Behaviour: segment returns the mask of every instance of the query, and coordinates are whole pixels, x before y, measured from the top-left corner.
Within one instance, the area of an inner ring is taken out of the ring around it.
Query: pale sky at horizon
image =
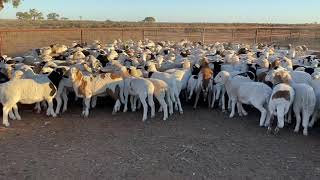
[[[46,14],[54,12],[71,19],[77,19],[81,16],[86,20],[95,20],[134,21],[140,21],[147,16],[153,16],[160,22],[193,22],[228,23],[239,23],[243,22],[252,23],[307,23],[320,22],[320,0],[270,0],[266,1],[256,0],[227,0],[223,1],[213,0],[196,0],[192,1],[180,0],[161,0],[156,1],[146,0],[123,0],[119,1],[105,0],[92,0],[88,1],[82,0],[30,0],[23,0],[22,4],[17,8],[13,8],[11,4],[6,4],[4,9],[0,13],[0,19],[15,19],[16,12],[21,11],[27,11],[33,7]]]

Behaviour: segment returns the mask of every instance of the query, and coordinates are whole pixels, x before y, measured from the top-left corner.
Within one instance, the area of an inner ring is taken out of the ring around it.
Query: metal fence
[[[229,27],[223,28],[218,28],[210,27],[206,28],[200,27],[185,27],[181,28],[177,27],[163,27],[159,28],[135,27],[133,28],[100,28],[66,29],[14,29],[0,30],[0,53],[1,55],[5,54],[13,56],[22,54],[33,48],[37,48],[56,43],[70,45],[73,41],[90,43],[95,40],[98,40],[103,43],[107,43],[111,42],[115,39],[130,40],[142,40],[147,38],[156,41],[169,40],[178,41],[182,39],[187,39],[191,41],[199,41],[204,43],[225,42],[254,43],[265,43],[276,42],[280,44],[285,44],[290,43],[295,45],[300,44],[305,44],[314,49],[320,49],[320,28],[289,28],[285,27],[265,28],[233,28]]]

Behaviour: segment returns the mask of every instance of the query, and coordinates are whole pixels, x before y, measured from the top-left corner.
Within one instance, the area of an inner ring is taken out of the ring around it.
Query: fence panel
[[[109,43],[116,39],[121,39],[125,41],[130,39],[135,41],[147,38],[156,41],[164,41],[168,40],[173,41],[180,41],[181,39],[185,39],[196,42],[214,43],[217,42],[228,42],[249,43],[249,44],[261,42],[262,43],[269,43],[274,42],[284,46],[290,43],[294,45],[299,45],[304,44],[313,49],[320,49],[320,28],[252,28],[236,28],[228,27],[224,28],[206,27],[195,27],[191,26],[189,27],[143,27],[121,28],[99,28],[77,29],[52,29],[0,30],[0,54],[6,54],[12,56],[22,54],[33,48],[37,48],[47,46],[56,43],[69,45],[74,41],[91,43],[95,40],[99,40],[103,43]]]

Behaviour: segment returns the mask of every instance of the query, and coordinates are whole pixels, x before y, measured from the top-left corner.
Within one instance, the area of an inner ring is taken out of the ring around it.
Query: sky
[[[4,9],[0,12],[0,19],[14,19],[16,12],[22,11],[26,11],[32,8],[36,8],[45,14],[52,12],[56,12],[62,16],[71,19],[78,19],[82,15],[82,19],[91,20],[140,21],[149,16],[155,17],[158,22],[190,22],[213,23],[286,23],[292,24],[299,23],[307,23],[320,22],[320,0],[23,0],[21,5],[17,8],[13,8],[11,4],[7,4]]]

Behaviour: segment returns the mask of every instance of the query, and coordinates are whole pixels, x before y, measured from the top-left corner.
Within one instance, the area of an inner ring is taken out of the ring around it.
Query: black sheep
[[[192,68],[192,73],[191,71],[192,75],[198,75],[200,73],[201,67],[198,65],[193,65]]]
[[[57,69],[51,72],[48,76],[48,77],[52,83],[53,84],[55,85],[56,89],[58,89],[60,81],[61,81],[66,71],[64,68],[57,68]]]
[[[0,84],[4,83],[9,81],[9,80],[8,76],[1,72],[0,73]]]
[[[86,57],[90,55],[90,52],[86,50],[83,50],[82,52]]]
[[[100,55],[95,59],[98,59],[100,63],[101,63],[104,68],[108,62],[109,64],[109,61],[107,55]]]

